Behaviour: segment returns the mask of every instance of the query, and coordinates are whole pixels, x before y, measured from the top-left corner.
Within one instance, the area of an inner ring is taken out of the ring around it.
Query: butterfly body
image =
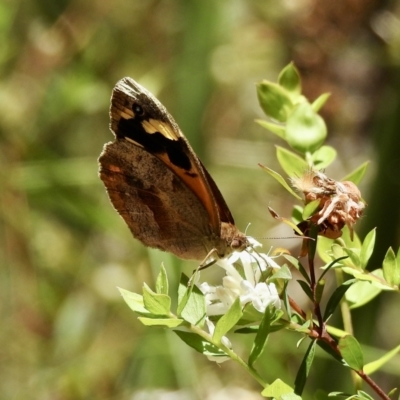
[[[129,227],[134,236],[147,246],[170,252],[183,259],[205,260],[208,255],[223,258],[235,250],[243,250],[248,244],[246,237],[236,227],[232,216],[218,188],[207,171],[193,151],[174,120],[161,103],[148,91],[130,78],[124,78],[117,83],[112,95],[110,113],[111,122],[110,127],[116,138],[114,142],[106,144],[99,159],[100,167],[100,176],[106,188],[112,203]]]

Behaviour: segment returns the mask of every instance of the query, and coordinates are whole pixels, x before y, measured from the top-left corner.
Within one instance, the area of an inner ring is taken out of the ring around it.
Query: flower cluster
[[[239,296],[242,307],[249,303],[259,312],[264,313],[266,308],[271,305],[275,308],[279,309],[281,305],[280,299],[274,283],[259,282],[263,271],[269,268],[280,268],[278,264],[267,254],[243,251],[233,253],[229,258],[219,260],[216,264],[226,271],[226,275],[222,281],[222,286],[212,286],[205,282],[200,285],[200,289],[205,295],[207,307],[207,316],[224,315],[229,309]],[[241,275],[234,265],[238,260],[242,264],[244,276]]]
[[[292,178],[292,185],[304,194],[306,204],[319,199],[319,205],[315,213],[308,220],[319,226],[319,234],[332,239],[336,239],[342,235],[342,230],[345,225],[349,228],[352,238],[353,234],[353,226],[361,216],[365,206],[364,202],[361,199],[361,194],[358,188],[353,182],[347,181],[340,182],[329,178],[322,172],[310,169],[301,178]]]

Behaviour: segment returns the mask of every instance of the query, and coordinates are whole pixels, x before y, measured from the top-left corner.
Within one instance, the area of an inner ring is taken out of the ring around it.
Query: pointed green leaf
[[[322,144],[326,138],[327,134],[327,129],[324,120],[316,113],[314,111],[309,103],[304,102],[295,106],[292,112],[287,119],[286,130],[286,139],[289,145],[294,149],[302,153],[311,152],[315,152]]]
[[[376,230],[375,228],[369,232],[365,238],[363,243],[361,247],[360,256],[361,268],[365,269],[370,258],[373,252],[375,243],[376,235]]]
[[[168,281],[167,274],[165,268],[163,264],[161,264],[160,272],[159,273],[156,280],[156,292],[159,294],[163,294],[168,295],[169,286]]]
[[[299,271],[306,280],[309,284],[310,283],[310,279],[304,267],[297,258],[290,255],[284,254],[282,254],[284,258],[290,262],[295,268],[299,270]]]
[[[369,375],[377,371],[378,370],[391,359],[400,352],[400,345],[399,345],[378,359],[365,365],[364,370],[365,374]]]
[[[197,286],[192,285],[187,289],[188,297],[184,307],[179,315],[182,318],[186,321],[194,325],[203,326],[205,320],[206,314],[206,306],[204,294],[200,290]]]
[[[364,364],[364,359],[361,347],[355,337],[351,335],[347,335],[339,340],[338,346],[343,358],[347,364],[350,368],[356,371],[362,371]]]
[[[292,94],[297,96],[301,94],[301,79],[298,70],[292,62],[283,69],[279,75],[278,82],[282,87]]]
[[[320,203],[320,199],[315,199],[317,200],[314,200],[305,205],[302,216],[304,220],[306,220],[311,216],[318,210]]]
[[[323,279],[324,275],[332,268],[340,268],[342,264],[340,262],[348,258],[348,256],[342,256],[332,261],[331,263],[326,266],[322,267],[321,269],[325,270],[324,271],[319,278],[320,279],[318,280]]]
[[[354,249],[347,248],[343,248],[343,251],[348,255],[351,262],[355,267],[361,268],[361,261],[358,253],[353,250]]]
[[[345,282],[335,289],[335,290],[329,299],[327,303],[323,318],[324,321],[327,321],[331,316],[339,304],[345,293],[347,292],[351,285],[355,283],[357,281],[354,279],[352,279]]]
[[[399,248],[396,255],[396,259],[397,265],[400,265],[400,248]]]
[[[332,244],[334,243],[334,240],[326,238],[322,236],[321,235],[318,239],[317,248],[318,254],[321,259],[327,264],[331,262],[332,261],[332,257],[331,256],[330,257]]]
[[[361,390],[358,390],[357,392],[358,398],[357,396],[357,400],[375,400],[374,398],[367,393]]]
[[[300,205],[295,205],[292,209],[292,214],[291,216],[294,223],[298,224],[303,221],[302,215],[303,211],[303,207],[299,206]]]
[[[174,328],[179,326],[185,323],[185,321],[181,319],[175,318],[154,318],[138,317],[139,321],[146,326],[157,326],[170,328]]]
[[[251,368],[254,363],[259,357],[262,354],[270,332],[271,322],[271,312],[268,306],[263,316],[252,347],[251,352],[249,356],[248,364]]]
[[[273,218],[282,222],[286,224],[292,228],[299,236],[303,236],[303,233],[300,228],[296,225],[290,220],[279,216],[272,208],[268,206],[268,210]]]
[[[320,303],[322,298],[326,282],[324,279],[318,279],[315,294],[315,299],[316,303]]]
[[[283,125],[279,125],[275,123],[270,122],[263,120],[256,120],[257,123],[271,132],[283,139],[285,139],[285,128]]]
[[[309,298],[312,302],[314,300],[313,298],[313,294],[308,283],[304,281],[300,280],[297,280],[297,281],[305,293]]]
[[[327,343],[325,341],[319,340],[318,342],[317,340],[317,345],[328,354],[335,360],[339,362],[342,366],[343,364],[343,360],[341,356],[335,351],[334,351],[332,347]],[[342,336],[348,335],[348,333],[346,333]]]
[[[308,168],[307,162],[296,154],[289,150],[283,148],[279,146],[276,146],[277,150],[277,158],[280,165],[285,172],[289,177],[301,177]]]
[[[162,294],[158,294],[151,290],[145,282],[143,288],[143,300],[145,308],[152,314],[162,316],[168,316],[170,313],[171,302],[171,298],[167,295]]]
[[[361,182],[362,179],[365,174],[367,169],[370,162],[368,161],[362,164],[349,174],[342,178],[341,181],[350,181],[357,185]]]
[[[198,335],[194,333],[178,330],[174,331],[177,335],[182,340],[188,345],[197,351],[207,356],[227,356],[225,352],[210,342],[204,339]]]
[[[264,397],[272,398],[277,399],[281,399],[282,395],[289,394],[294,392],[294,389],[292,388],[281,380],[277,379],[269,385],[262,391],[261,395]]]
[[[321,95],[320,95],[311,105],[314,111],[317,112],[321,109],[329,98],[331,94],[329,93],[325,93]]]
[[[213,336],[213,341],[220,343],[223,336],[233,328],[243,315],[242,308],[240,302],[240,296],[234,302],[225,315],[220,318],[216,324]]]
[[[292,275],[288,266],[286,265],[288,264],[283,264],[285,265],[281,265],[280,268],[274,271],[273,275],[271,275],[268,279],[268,283],[280,279],[288,280],[292,279]]]
[[[346,247],[354,249],[361,249],[362,244],[361,241],[356,233],[354,233],[354,236],[352,241],[351,236],[349,229],[346,225],[342,230],[342,235],[340,239],[344,241]]]
[[[302,398],[296,394],[294,393],[291,393],[287,394],[283,394],[280,398],[280,400],[302,400]]]
[[[144,306],[143,300],[143,296],[140,295],[121,288],[118,288],[118,289],[127,305],[134,311],[141,314],[149,314],[149,312]]]
[[[371,283],[367,281],[358,281],[346,292],[346,299],[349,303],[350,309],[358,308],[368,303],[382,292],[382,290]]]
[[[327,331],[332,335],[338,338],[345,336],[349,334],[349,332],[347,332],[338,328],[328,325],[326,325]]]
[[[293,104],[289,94],[286,90],[279,85],[265,80],[256,85],[257,90],[257,94],[260,105],[264,112],[267,116],[281,122],[285,122],[288,116],[293,108]]]
[[[312,158],[314,165],[315,168],[319,169],[323,169],[328,167],[336,158],[337,154],[336,150],[333,147],[325,145],[323,146],[322,146],[316,151],[312,154]]]
[[[181,276],[178,288],[178,302],[177,313],[179,317],[182,311],[185,307],[192,291],[193,287],[193,285],[189,285],[189,279],[186,275],[182,273]]]
[[[314,359],[317,340],[312,340],[303,359],[296,377],[295,382],[295,393],[301,396],[310,371],[310,369]]]
[[[400,285],[400,265],[398,265],[396,256],[392,248],[390,246],[388,250],[386,253],[385,257],[383,261],[383,272],[385,280],[391,285]]]
[[[301,200],[301,197],[295,192],[293,190],[285,180],[280,174],[267,167],[260,164],[258,165],[267,172],[275,179],[290,193],[295,197],[300,200]]]

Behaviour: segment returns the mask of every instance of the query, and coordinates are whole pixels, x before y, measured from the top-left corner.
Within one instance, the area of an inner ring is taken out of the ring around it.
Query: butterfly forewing
[[[127,223],[134,236],[148,246],[171,252],[182,258],[202,260],[213,250],[222,258],[233,250],[231,246],[243,248],[248,244],[243,233],[238,231],[234,224],[233,218],[216,184],[193,151],[174,120],[160,102],[149,92],[130,78],[125,78],[118,82],[113,92],[110,111],[110,127],[116,137],[115,141],[106,145],[100,157],[100,176],[106,186],[111,202]]]

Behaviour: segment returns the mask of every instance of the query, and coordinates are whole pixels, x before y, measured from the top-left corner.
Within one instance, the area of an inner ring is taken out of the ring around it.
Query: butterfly
[[[155,96],[131,78],[127,77],[118,81],[112,92],[110,111],[110,128],[115,137],[115,141],[106,143],[99,158],[99,175],[105,186],[112,204],[125,221],[135,238],[141,241],[144,245],[172,253],[181,258],[203,261],[226,257],[234,251],[241,251],[248,247],[249,243],[244,233],[240,232],[235,225],[232,215],[223,197],[216,184],[193,150],[173,118]]]

